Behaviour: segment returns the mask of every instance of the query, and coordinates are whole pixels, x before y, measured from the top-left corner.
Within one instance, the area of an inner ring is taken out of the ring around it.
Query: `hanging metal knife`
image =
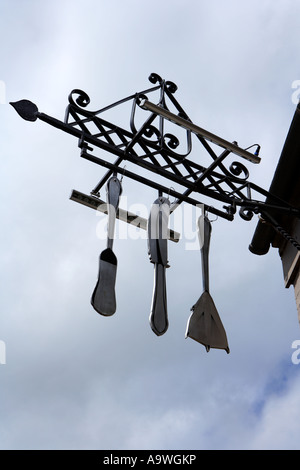
[[[168,266],[167,238],[168,228],[168,223],[170,212],[170,200],[164,197],[160,197],[154,201],[151,209],[148,224],[148,249],[150,260],[154,265],[154,281],[152,302],[149,320],[151,327],[155,334],[159,336],[164,334],[168,328],[167,298],[166,287],[166,275],[165,271]]]

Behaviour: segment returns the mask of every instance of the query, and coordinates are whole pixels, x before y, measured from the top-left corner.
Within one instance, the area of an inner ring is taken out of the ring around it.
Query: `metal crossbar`
[[[249,170],[239,161],[227,161],[232,156],[240,157],[252,163],[260,163],[259,151],[261,146],[255,144],[245,149],[238,146],[236,142],[230,142],[194,124],[174,96],[177,86],[172,82],[163,80],[158,74],[151,74],[149,80],[155,86],[134,94],[95,111],[87,110],[91,98],[83,91],[76,89],[70,93],[64,121],[59,120],[38,111],[36,105],[27,100],[11,103],[23,118],[32,121],[39,119],[78,138],[78,144],[81,149],[81,157],[106,168],[106,172],[91,191],[91,196],[97,196],[100,190],[113,173],[117,173],[169,195],[176,199],[173,209],[183,202],[203,206],[205,210],[228,220],[233,220],[238,207],[240,216],[246,220],[250,220],[254,214],[261,214],[266,212],[287,214],[298,218],[300,214],[299,209],[272,195],[249,180]],[[106,113],[113,110],[118,111],[120,105],[127,104],[132,107],[128,125],[117,125],[106,118]],[[192,159],[193,142],[192,135],[200,145],[196,158]],[[98,155],[98,149],[103,150],[117,158],[113,161]],[[175,134],[178,127],[185,130],[184,138],[180,140]],[[202,160],[203,153],[211,159],[211,163],[206,166]],[[149,100],[149,95],[153,96],[158,93],[157,104]],[[203,202],[198,196],[213,199],[214,203]],[[166,130],[167,123],[174,126],[173,133]],[[211,144],[223,149],[218,155]],[[251,147],[255,147],[255,153],[250,152]],[[127,163],[135,170],[127,169]],[[175,190],[170,184],[176,184]],[[216,206],[214,202],[222,203]],[[144,114],[146,110],[150,115]]]

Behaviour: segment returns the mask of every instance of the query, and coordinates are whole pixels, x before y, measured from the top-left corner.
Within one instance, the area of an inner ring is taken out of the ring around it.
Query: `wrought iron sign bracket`
[[[75,89],[69,94],[69,101],[63,121],[39,111],[35,104],[27,100],[21,100],[11,104],[23,119],[30,121],[40,120],[77,138],[81,157],[108,170],[88,195],[73,189],[70,199],[95,209],[99,208],[108,215],[109,220],[114,221],[107,204],[99,198],[101,187],[116,187],[117,176],[128,178],[158,191],[159,198],[154,202],[159,211],[160,217],[152,216],[151,222],[119,208],[115,199],[115,217],[149,231],[149,224],[160,230],[164,220],[167,224],[169,215],[183,202],[203,208],[203,215],[210,213],[233,222],[237,211],[242,219],[250,221],[255,213],[268,223],[300,251],[300,244],[277,222],[276,217],[284,215],[294,218],[300,218],[300,210],[265,190],[249,180],[249,170],[236,157],[257,165],[260,161],[260,144],[253,144],[246,148],[241,147],[235,142],[230,142],[194,124],[174,96],[178,88],[173,82],[164,80],[153,72],[149,77],[151,87],[95,111],[89,110],[90,98],[83,90]],[[154,246],[151,241],[149,250],[154,254],[157,277],[157,281],[160,285],[165,283],[164,276],[166,264],[166,248],[159,235],[159,244]],[[167,325],[166,317],[165,292],[159,288],[160,301],[153,306],[151,325],[157,335],[162,334],[159,325]],[[202,305],[202,301],[196,304],[195,316],[186,334],[209,347],[223,348],[229,351],[222,332],[222,341],[214,345],[208,340],[194,333],[195,323],[199,328],[198,309]],[[100,272],[105,282],[113,283],[116,278],[109,279],[108,272],[115,272],[115,255],[107,249],[100,261]],[[125,126],[113,123],[107,116],[111,112],[118,118],[124,106],[130,106],[130,116]],[[168,229],[166,238],[173,241],[179,241],[180,234]],[[171,196],[175,201],[166,208],[164,195]],[[191,157],[195,140],[198,145],[195,159]],[[108,190],[108,199],[114,197],[113,189]],[[210,233],[207,222],[203,223],[208,237]],[[98,149],[106,151],[106,157],[99,155]],[[163,313],[157,314],[158,303]],[[207,238],[200,242],[208,246]],[[211,307],[211,316],[215,315],[215,309]],[[203,260],[208,257],[205,251]],[[149,241],[153,238],[148,234]],[[97,292],[94,299],[99,297]]]

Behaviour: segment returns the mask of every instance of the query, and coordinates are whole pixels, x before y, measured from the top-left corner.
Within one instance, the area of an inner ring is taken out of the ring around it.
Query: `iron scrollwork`
[[[108,317],[116,311],[115,286],[117,267],[117,258],[112,250],[114,229],[122,187],[121,182],[124,176],[158,190],[159,196],[152,207],[149,219],[142,222],[148,233],[149,258],[155,267],[155,280],[150,318],[151,327],[157,335],[163,335],[168,326],[165,268],[168,267],[167,238],[177,241],[178,237],[168,229],[168,216],[183,202],[195,205],[201,205],[202,215],[198,220],[199,237],[203,272],[203,293],[192,309],[186,335],[205,345],[207,351],[211,347],[229,350],[225,331],[209,291],[208,259],[211,225],[206,213],[209,212],[232,221],[237,211],[243,220],[250,221],[256,213],[264,222],[269,224],[300,252],[300,244],[274,218],[274,212],[300,218],[300,211],[249,181],[249,172],[245,165],[235,159],[231,161],[232,155],[242,157],[254,163],[259,163],[259,145],[255,144],[242,150],[236,142],[229,142],[193,124],[175,97],[177,86],[174,82],[164,80],[154,72],[148,77],[152,87],[127,97],[95,111],[88,110],[91,100],[87,93],[79,89],[70,92],[64,122],[40,112],[35,104],[27,100],[11,103],[21,117],[29,121],[41,120],[76,137],[81,151],[81,157],[105,168],[106,172],[91,192],[92,197],[77,193],[72,199],[94,208],[104,204],[108,218],[107,248],[102,251],[99,260],[98,280],[91,299],[94,310]],[[126,103],[132,105],[129,123],[123,127],[109,121],[106,112]],[[192,159],[192,133],[201,150],[196,159]],[[199,200],[199,195],[217,201],[223,207],[215,207]],[[99,192],[106,182],[107,204],[101,202]],[[99,156],[97,149],[104,150],[115,157],[114,161]],[[175,132],[178,126],[184,127],[184,139],[180,139]],[[130,215],[119,212],[119,217],[130,224]],[[208,166],[203,164],[202,153],[210,157]],[[153,104],[148,98],[157,93],[158,97]],[[213,148],[212,143],[223,149],[219,153]],[[254,154],[249,152],[250,147],[257,147]],[[169,199],[170,195],[176,199],[171,205]],[[153,231],[158,237],[149,236]],[[139,218],[133,214],[134,221]],[[213,332],[213,325],[217,326]]]
[[[240,154],[242,150],[256,163],[260,146],[255,144],[243,150],[235,141],[217,153],[206,134],[194,131],[192,121],[174,96],[179,88],[174,82],[162,79],[158,74],[152,73],[149,77],[151,87],[95,111],[88,110],[91,100],[87,93],[79,89],[74,89],[69,96],[69,101],[63,122],[39,112],[37,106],[26,99],[12,104],[19,114],[25,119],[33,121],[38,118],[64,131],[77,137],[81,151],[81,156],[108,169],[106,173],[91,192],[96,195],[114,171],[165,193],[175,196],[177,204],[185,202],[195,205],[204,203],[198,199],[200,194],[222,204],[220,208],[209,204],[204,204],[205,210],[232,221],[239,207],[240,218],[250,221],[254,214],[261,214],[271,210],[299,217],[299,210],[267,192],[249,180],[249,172],[245,165],[236,160],[229,162],[232,153]],[[106,119],[106,112],[125,103],[131,104],[131,113],[128,125],[122,127]],[[157,95],[155,112],[150,110],[150,114],[145,114],[145,103],[153,96]],[[115,161],[107,161],[96,154],[97,147],[117,157]],[[178,127],[176,120],[185,127],[185,143],[181,142],[175,131]],[[200,146],[195,159],[191,158],[193,144],[192,133]],[[140,174],[139,168],[153,173],[161,178],[162,182]],[[200,162],[203,152],[211,158],[211,164],[205,166]],[[165,126],[169,116],[174,126],[174,132],[169,130],[172,125]],[[249,154],[250,147],[257,147],[254,154]],[[137,112],[142,123],[137,125]],[[169,190],[176,183],[176,190]],[[128,165],[133,167],[133,171],[129,170]],[[265,202],[268,196],[268,208]],[[126,170],[123,168],[126,160]]]
[[[233,175],[237,177],[242,181],[243,181],[247,180],[249,176],[249,171],[242,163],[235,161],[233,162],[232,162],[229,168],[229,170],[232,174]],[[244,176],[242,177],[239,175],[243,174]]]

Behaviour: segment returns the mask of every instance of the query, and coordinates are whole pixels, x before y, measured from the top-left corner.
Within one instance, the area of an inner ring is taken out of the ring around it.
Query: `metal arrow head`
[[[14,102],[10,102],[10,103],[21,117],[26,120],[28,121],[32,121],[33,122],[37,120],[38,109],[36,105],[30,101],[25,99]]]

